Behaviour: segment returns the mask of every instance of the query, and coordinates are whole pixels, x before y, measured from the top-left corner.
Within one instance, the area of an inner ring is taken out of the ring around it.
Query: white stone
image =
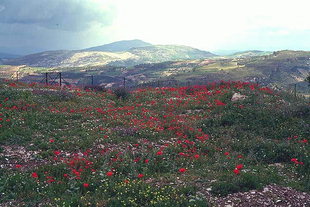
[[[231,101],[234,101],[232,102],[236,101],[243,100],[247,98],[248,97],[239,93],[234,93],[231,99]]]

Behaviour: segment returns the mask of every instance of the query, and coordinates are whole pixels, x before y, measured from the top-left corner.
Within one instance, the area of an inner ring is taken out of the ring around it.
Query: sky
[[[134,39],[138,39],[155,44],[174,44],[185,45],[208,51],[225,50],[248,50],[252,49],[269,51],[286,49],[301,50],[310,50],[310,0],[304,0],[183,0],[0,0],[0,52],[20,54],[25,54],[49,50],[72,49],[79,49],[106,44],[114,41]]]

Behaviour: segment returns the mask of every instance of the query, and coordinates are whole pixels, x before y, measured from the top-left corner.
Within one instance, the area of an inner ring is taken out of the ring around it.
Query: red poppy
[[[87,187],[88,189],[89,185],[88,183],[84,183],[83,185],[86,189]]]
[[[38,178],[38,174],[35,172],[34,172],[30,175],[34,178]]]
[[[54,143],[56,141],[54,139],[50,139],[49,141],[50,143]]]
[[[19,164],[17,164],[16,163],[15,168],[21,168],[23,166]]]
[[[50,183],[55,182],[55,179],[51,179],[47,180],[47,183]]]
[[[114,173],[111,171],[110,171],[105,174],[108,176],[113,176]]]
[[[162,151],[158,151],[156,154],[157,155],[162,155],[164,153]]]
[[[233,171],[236,175],[240,174],[240,170],[236,168],[236,169],[233,170]]]
[[[197,154],[193,156],[196,158],[197,159],[201,156]]]
[[[215,100],[217,106],[224,106],[227,105],[219,100]]]
[[[138,176],[136,177],[141,178],[145,176],[142,174],[138,174]]]
[[[229,152],[225,152],[224,155],[228,156],[229,154]]]
[[[298,159],[297,158],[293,158],[290,160],[296,164],[298,164]]]
[[[236,166],[236,169],[240,170],[244,167],[243,164],[240,164]]]
[[[148,163],[149,161],[149,159],[145,159],[145,161],[143,162]]]
[[[60,154],[62,152],[58,151],[54,151],[54,153],[56,156]]]
[[[180,172],[182,173],[186,171],[186,169],[184,168],[180,168],[179,171]]]

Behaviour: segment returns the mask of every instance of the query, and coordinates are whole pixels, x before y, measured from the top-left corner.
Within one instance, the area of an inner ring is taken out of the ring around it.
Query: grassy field
[[[224,196],[231,193],[259,189],[268,184],[273,183],[303,191],[310,192],[309,130],[310,114],[309,104],[302,98],[296,98],[287,93],[280,94],[268,88],[245,82],[220,82],[202,86],[154,88],[140,89],[129,92],[123,89],[101,92],[85,91],[75,88],[70,88],[61,91],[57,88],[33,84],[27,85],[20,83],[2,82],[0,89],[0,206],[172,206],[212,206],[211,201],[205,199],[205,193],[210,192],[215,196]],[[244,100],[231,101],[232,95],[238,93],[246,96]]]

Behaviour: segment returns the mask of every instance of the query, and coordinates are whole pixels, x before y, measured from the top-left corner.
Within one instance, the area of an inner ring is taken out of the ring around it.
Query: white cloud
[[[0,0],[0,23],[2,22],[0,30],[0,43],[6,46],[27,44],[34,47],[56,49],[76,49],[88,47],[125,39],[140,39],[156,44],[183,44],[207,50],[226,49],[275,49],[288,47],[294,49],[309,47],[310,37],[310,14],[309,10],[310,0],[216,0],[27,0],[27,4],[22,0]],[[41,9],[40,5],[45,5]]]
[[[284,1],[286,0],[262,0],[258,1],[240,0],[193,0],[189,1],[173,0],[114,0],[112,4],[117,8],[117,12],[116,19],[113,26],[117,33],[116,38],[123,39],[140,38],[150,42],[166,44],[168,43],[187,44],[206,49],[218,49],[239,43],[242,44],[244,39],[251,39],[251,35],[258,37],[254,33],[265,32],[269,30],[274,35],[281,35],[310,30],[310,12],[307,11],[310,6],[310,1],[306,0]],[[253,46],[259,42],[258,40],[253,40]],[[103,0],[100,2],[107,2]]]

